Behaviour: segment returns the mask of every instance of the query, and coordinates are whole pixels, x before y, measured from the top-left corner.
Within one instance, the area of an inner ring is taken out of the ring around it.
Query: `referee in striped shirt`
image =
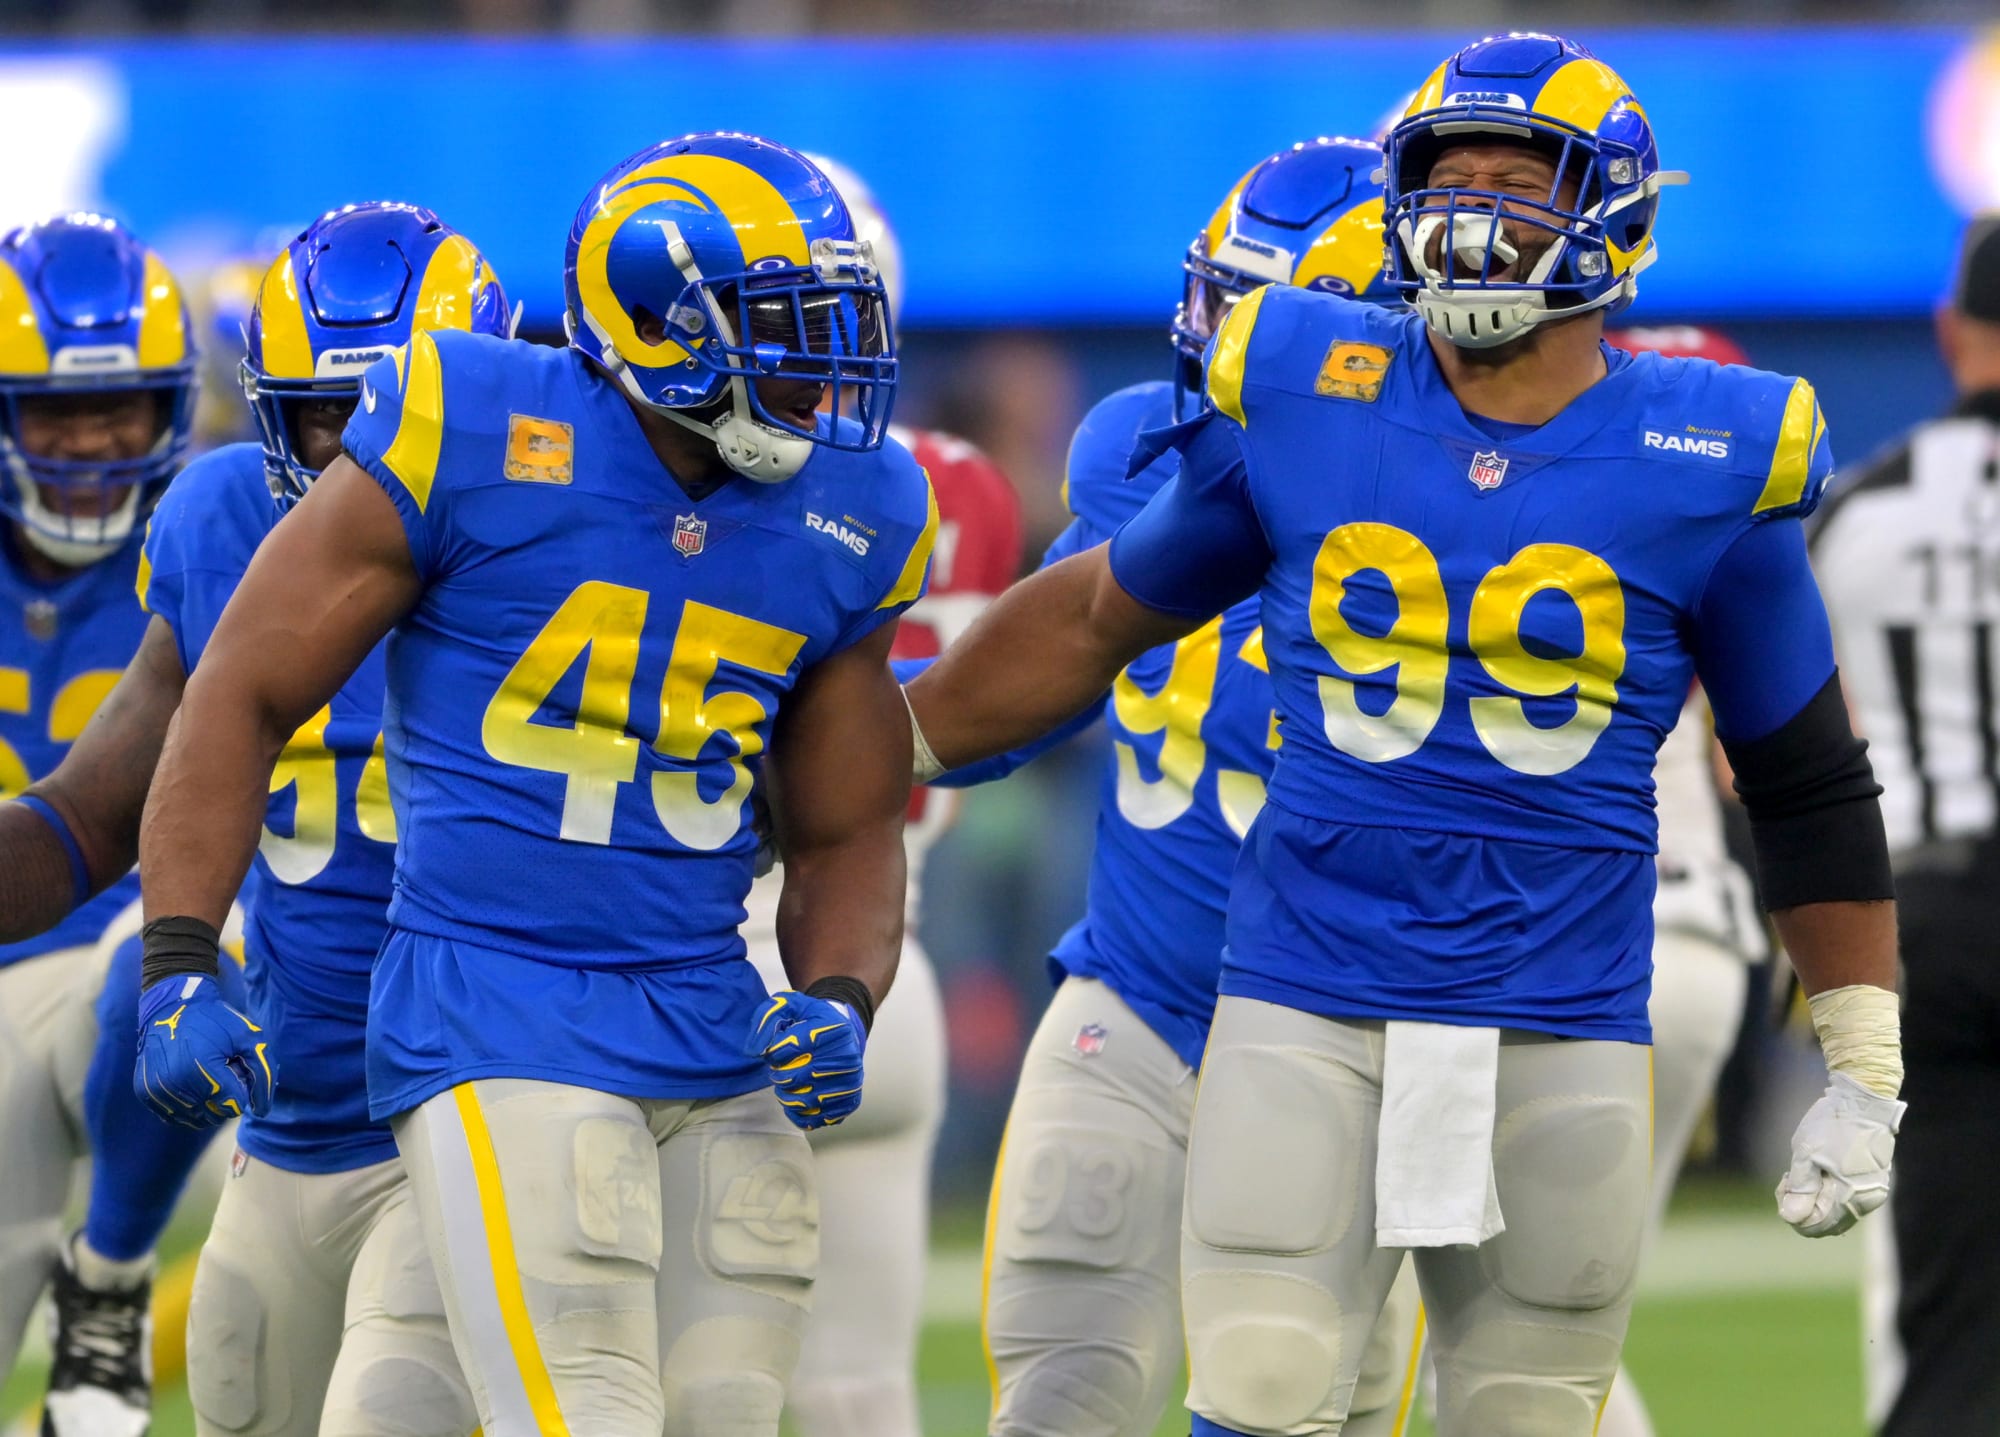
[[[1813,552],[1858,730],[1868,736],[1896,869],[1904,975],[1905,1118],[1895,1159],[1896,1328],[1908,1366],[1879,1432],[1885,1437],[2000,1435],[2000,213],[1968,228],[1951,299],[1938,315],[1938,337],[1959,397],[1951,413],[1920,425],[1833,500],[1814,533]]]

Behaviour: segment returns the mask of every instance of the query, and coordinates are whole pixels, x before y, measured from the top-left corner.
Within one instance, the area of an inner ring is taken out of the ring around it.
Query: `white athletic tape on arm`
[[[910,721],[913,749],[913,782],[920,784],[928,783],[945,772],[945,766],[939,761],[930,747],[917,719],[905,688],[902,693]]]
[[[1904,1074],[1900,1042],[1900,1013],[1897,993],[1870,985],[1851,985],[1814,994],[1807,1001],[1829,1071],[1845,1074],[1877,1095],[1893,1099],[1898,1095]]]

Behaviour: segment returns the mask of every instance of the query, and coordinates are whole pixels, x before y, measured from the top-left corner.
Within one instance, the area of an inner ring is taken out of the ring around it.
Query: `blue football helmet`
[[[1292,146],[1259,162],[1233,187],[1186,251],[1184,293],[1172,324],[1177,383],[1189,393],[1200,390],[1203,353],[1229,307],[1262,284],[1279,283],[1381,303],[1395,303],[1399,297],[1384,273],[1384,208],[1381,182],[1382,149],[1369,141],[1321,138]]]
[[[1614,313],[1634,297],[1637,275],[1657,257],[1653,231],[1661,186],[1687,181],[1684,173],[1661,171],[1650,119],[1621,78],[1581,47],[1552,35],[1519,33],[1481,40],[1455,53],[1428,78],[1387,138],[1386,180],[1394,280],[1436,333],[1462,348],[1487,348],[1519,338],[1535,324],[1601,308]],[[1430,187],[1431,168],[1447,148],[1466,143],[1513,144],[1533,149],[1550,159],[1556,177],[1542,200],[1488,190]],[[1524,243],[1532,233],[1544,244],[1539,254]],[[1517,260],[1528,266],[1525,273],[1508,272]]]
[[[16,229],[0,239],[0,481],[0,511],[16,523],[26,542],[57,563],[77,568],[117,552],[151,511],[179,466],[191,434],[198,379],[192,328],[181,288],[160,258],[118,223],[96,214],[70,213]],[[148,389],[158,396],[156,439],[144,455],[130,460],[69,460],[28,453],[21,441],[22,400]]]
[[[362,374],[375,361],[408,344],[416,330],[456,329],[510,338],[515,319],[499,280],[478,249],[425,208],[394,202],[369,202],[330,211],[298,234],[265,272],[244,333],[246,352],[239,375],[260,429],[273,499],[285,508],[301,497],[320,472],[301,461],[297,443],[297,411],[304,404],[353,404],[358,401]]]
[[[885,287],[870,245],[857,237],[854,221],[838,190],[813,163],[794,151],[745,134],[695,134],[646,148],[619,164],[591,190],[575,217],[566,252],[566,327],[570,343],[610,373],[632,399],[711,439],[730,468],[754,480],[777,483],[794,475],[817,445],[857,452],[877,448],[886,434],[897,370]],[[827,413],[815,415],[809,402],[779,414],[764,403],[755,381],[766,379],[822,386]]]

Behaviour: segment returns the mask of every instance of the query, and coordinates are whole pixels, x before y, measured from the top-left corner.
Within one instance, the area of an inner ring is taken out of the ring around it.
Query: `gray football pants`
[[[995,1394],[991,1437],[1148,1437],[1177,1388],[1182,1370],[1180,1219],[1190,1122],[1195,1111],[1196,1073],[1104,983],[1071,977],[1059,988],[1029,1047],[1009,1118],[988,1215],[984,1331]],[[1366,1343],[1358,1378],[1351,1437],[1399,1434],[1408,1411],[1419,1313],[1412,1278],[1397,1283]]]
[[[1183,1296],[1191,1363],[1190,1408],[1222,1426],[1261,1437],[1316,1437],[1345,1431],[1369,1338],[1405,1254],[1375,1244],[1375,1159],[1381,1100],[1383,1024],[1329,1019],[1254,1000],[1226,997],[1219,1002],[1191,1132],[1182,1252]],[[1629,1043],[1571,1040],[1513,1031],[1501,1034],[1493,1164],[1506,1231],[1477,1248],[1425,1248],[1413,1252],[1438,1373],[1439,1437],[1590,1437],[1618,1365],[1647,1214],[1650,1158],[1649,1048]]]

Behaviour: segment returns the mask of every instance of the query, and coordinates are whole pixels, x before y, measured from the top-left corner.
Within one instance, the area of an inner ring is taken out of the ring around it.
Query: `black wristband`
[[[141,991],[160,981],[184,974],[214,977],[219,975],[220,934],[214,926],[199,918],[176,916],[149,921],[142,930]]]
[[[849,1004],[860,1019],[865,1032],[872,1030],[875,1002],[872,992],[861,980],[846,975],[833,975],[816,979],[804,990],[807,996]]]

